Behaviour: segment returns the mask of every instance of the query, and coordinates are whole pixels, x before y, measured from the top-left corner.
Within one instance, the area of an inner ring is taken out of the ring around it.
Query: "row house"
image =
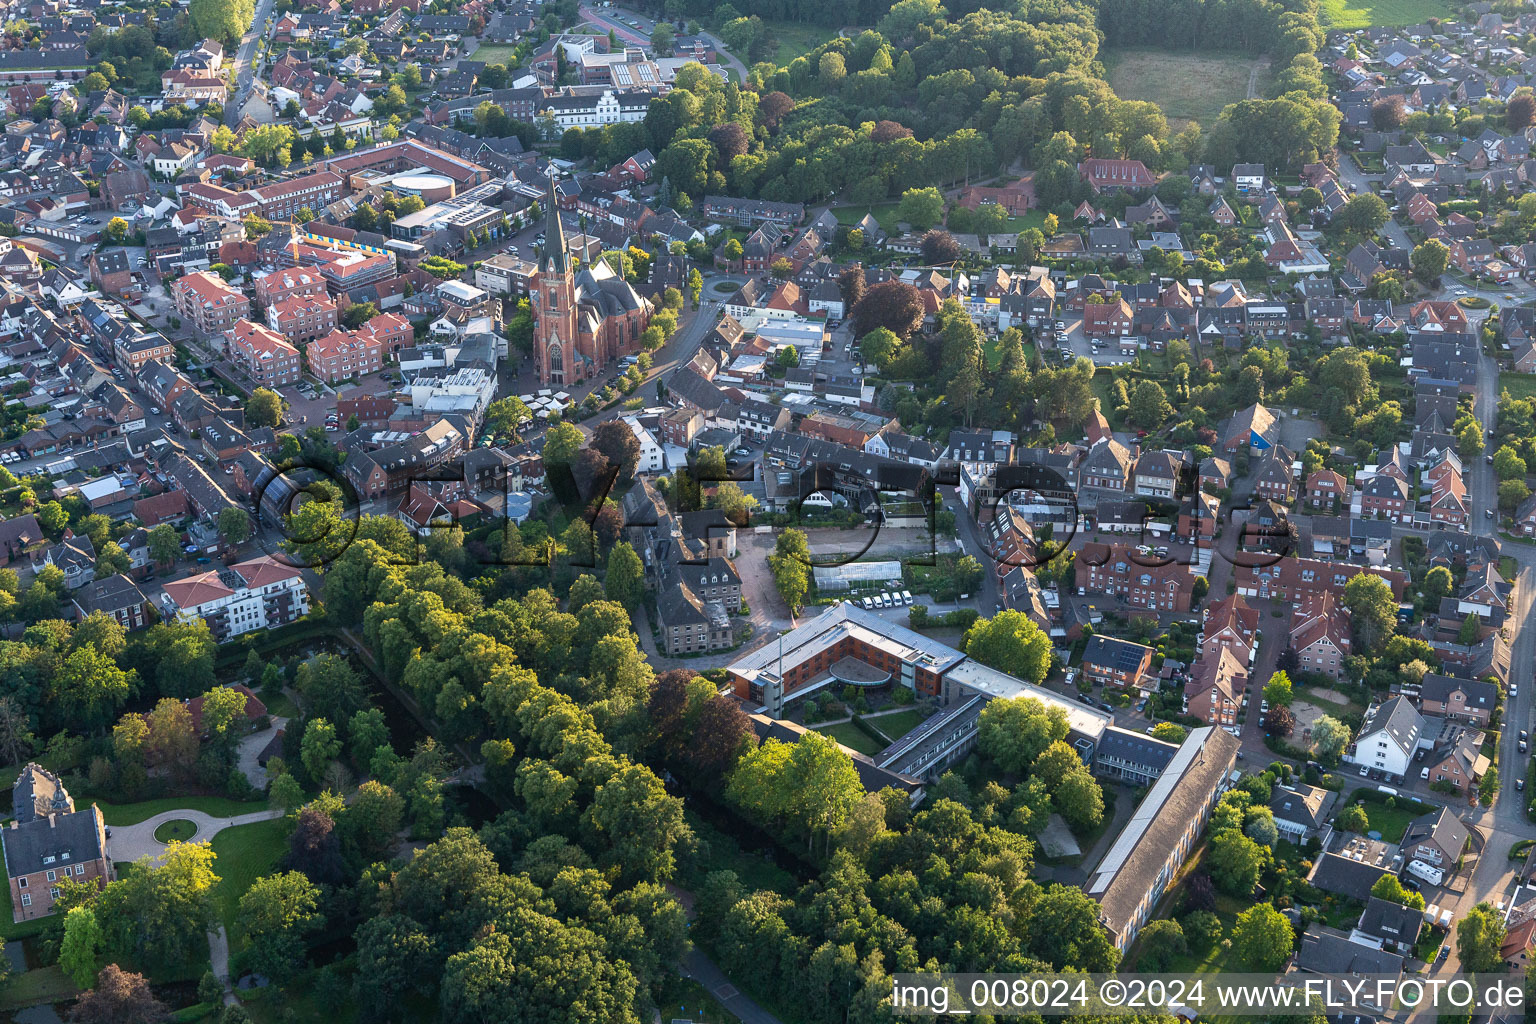
[[[1316,559],[1287,557],[1270,564],[1254,566],[1243,565],[1233,566],[1238,594],[1250,598],[1299,602],[1308,595],[1326,590],[1341,599],[1350,579],[1361,573],[1370,573],[1381,578],[1391,589],[1395,600],[1402,602],[1407,580],[1403,573],[1380,567]]]
[[[1311,509],[1334,510],[1349,504],[1351,492],[1350,485],[1345,477],[1335,471],[1327,469],[1320,469],[1308,475],[1305,483],[1304,494],[1305,504]]]
[[[1079,594],[1101,594],[1119,598],[1130,607],[1155,612],[1186,612],[1190,610],[1194,580],[1186,564],[1141,564],[1135,560],[1160,561],[1136,555],[1128,545],[1088,543],[1077,556]]]
[[[1208,656],[1202,656],[1192,669],[1184,694],[1186,713],[1212,726],[1235,727],[1243,696],[1248,684],[1248,672],[1235,655],[1225,647],[1218,647]]]
[[[1203,636],[1198,655],[1201,659],[1214,658],[1218,649],[1227,649],[1245,669],[1251,662],[1257,650],[1259,639],[1260,611],[1248,604],[1240,595],[1234,595],[1206,606],[1203,618]]]
[[[1343,678],[1343,660],[1350,654],[1351,636],[1351,621],[1348,613],[1332,592],[1324,590],[1307,596],[1293,607],[1288,637],[1288,647],[1295,652],[1301,670],[1322,673],[1337,679]]]
[[[1154,650],[1149,646],[1117,638],[1097,634],[1089,638],[1084,648],[1080,664],[1083,675],[1090,681],[1097,684],[1127,687],[1135,687],[1150,670]]]
[[[1276,445],[1266,453],[1256,475],[1253,493],[1256,498],[1270,500],[1282,505],[1289,505],[1296,500],[1297,487],[1292,454],[1283,445]]]
[[[318,296],[327,294],[325,279],[316,271],[308,267],[283,267],[254,275],[253,280],[256,300],[269,307],[295,296]]]
[[[1384,473],[1378,473],[1363,483],[1358,489],[1355,500],[1358,514],[1370,517],[1381,518],[1400,523],[1407,523],[1412,520],[1414,505],[1410,484],[1404,479]]]

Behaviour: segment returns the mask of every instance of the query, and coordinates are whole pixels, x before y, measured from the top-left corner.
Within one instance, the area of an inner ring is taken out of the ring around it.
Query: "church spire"
[[[540,261],[543,270],[564,273],[569,270],[569,261],[561,222],[553,173],[549,176],[546,203],[547,224],[543,249]]]

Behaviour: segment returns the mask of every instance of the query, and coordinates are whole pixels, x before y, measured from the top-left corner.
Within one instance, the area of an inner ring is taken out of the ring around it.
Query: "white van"
[[[862,607],[866,610],[870,610],[874,605],[874,599],[869,596],[862,597]]]
[[[1427,766],[1421,770],[1421,774],[1420,776],[1421,780],[1428,780],[1430,776],[1430,770]]]
[[[913,598],[910,592],[905,590],[901,592],[901,597],[904,604],[909,606],[913,604],[914,602]]]

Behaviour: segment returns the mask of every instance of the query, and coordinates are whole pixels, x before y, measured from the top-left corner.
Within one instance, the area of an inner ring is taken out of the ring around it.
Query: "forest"
[[[1313,0],[1289,6],[1264,0],[1185,3],[1189,35],[1167,40],[1161,6],[1140,0],[1107,0],[1100,9],[1084,0],[1016,0],[987,7],[941,6],[937,0],[900,0],[859,34],[831,39],[784,67],[758,60],[742,87],[687,68],[668,95],[654,100],[644,122],[645,138],[679,202],[718,191],[782,201],[885,202],[912,187],[947,184],[1033,167],[1042,204],[1050,209],[1080,201],[1087,193],[1074,168],[1084,156],[1135,158],[1156,170],[1176,171],[1199,160],[1224,165],[1247,159],[1291,170],[1316,159],[1336,142],[1340,115],[1330,103],[1315,50],[1323,43]],[[1185,41],[1222,39],[1234,50],[1267,52],[1278,66],[1270,96],[1232,104],[1212,126],[1191,125],[1174,136],[1156,105],[1119,99],[1104,80],[1098,50],[1101,29],[1113,42],[1183,46]],[[753,6],[746,16],[729,5],[707,13],[726,42],[750,59],[772,32],[764,18],[795,15]],[[636,140],[631,126],[589,130],[601,140],[582,148],[609,156]]]

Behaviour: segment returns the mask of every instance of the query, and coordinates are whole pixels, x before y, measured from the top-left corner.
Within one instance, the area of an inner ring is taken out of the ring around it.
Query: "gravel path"
[[[180,819],[192,822],[197,830],[191,841],[208,841],[225,828],[274,819],[283,816],[282,809],[267,809],[227,818],[219,818],[193,809],[178,809],[160,813],[134,825],[113,826],[109,844],[112,860],[132,862],[144,856],[159,858],[167,846],[154,838],[154,831],[164,822]]]

